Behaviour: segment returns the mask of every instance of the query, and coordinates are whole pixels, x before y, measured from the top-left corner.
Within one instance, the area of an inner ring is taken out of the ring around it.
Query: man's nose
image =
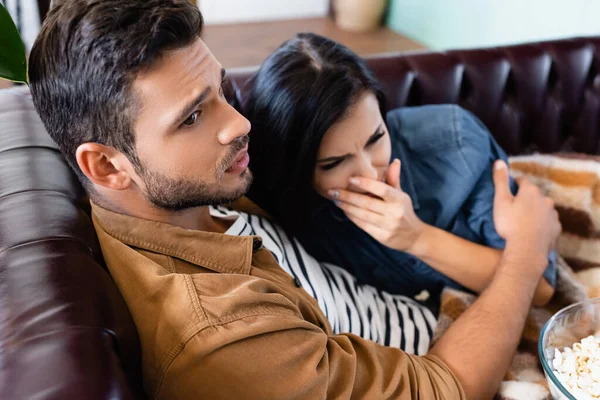
[[[227,103],[225,112],[223,116],[226,120],[225,127],[219,134],[219,142],[223,145],[229,145],[236,139],[247,135],[250,131],[251,125],[248,119],[247,119],[232,106]]]

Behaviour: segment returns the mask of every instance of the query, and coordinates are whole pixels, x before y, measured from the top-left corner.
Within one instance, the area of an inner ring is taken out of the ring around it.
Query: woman
[[[254,79],[245,113],[252,124],[250,146],[251,166],[255,179],[249,197],[296,237],[316,259],[344,267],[361,281],[390,292],[424,299],[430,294],[429,305],[436,311],[442,289],[447,286],[481,292],[491,280],[504,244],[493,225],[493,196],[492,167],[495,161],[507,158],[482,124],[470,113],[451,105],[430,106],[398,109],[386,114],[385,99],[378,83],[362,59],[340,44],[315,34],[300,34],[284,44],[264,62]],[[553,296],[555,280],[555,255],[551,253],[546,277],[539,284],[534,303],[543,305]]]

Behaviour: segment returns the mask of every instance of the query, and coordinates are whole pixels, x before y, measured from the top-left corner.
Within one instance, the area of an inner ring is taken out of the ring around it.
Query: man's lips
[[[248,145],[243,149],[242,149],[226,171],[226,172],[230,173],[234,173],[238,174],[243,172],[248,167],[250,159],[248,153]]]

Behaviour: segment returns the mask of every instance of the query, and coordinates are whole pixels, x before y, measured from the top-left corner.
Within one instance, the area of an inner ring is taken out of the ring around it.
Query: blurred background
[[[454,49],[500,45],[577,36],[591,36],[600,34],[600,25],[596,20],[600,12],[600,0],[354,0],[197,0],[206,20],[205,40],[216,56],[227,68],[257,65],[283,42],[298,32],[310,31],[322,34],[341,42],[363,56],[388,52]],[[50,6],[50,0],[0,0],[7,8],[15,20],[27,47],[31,47],[39,28],[40,22]]]

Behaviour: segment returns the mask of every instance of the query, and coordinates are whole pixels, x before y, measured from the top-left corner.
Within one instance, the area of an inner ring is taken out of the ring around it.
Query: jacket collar
[[[227,273],[249,274],[253,253],[261,247],[262,241],[258,236],[236,236],[241,232],[239,220],[231,227],[236,229],[237,234],[230,234],[231,229],[224,234],[184,229],[176,226],[164,223],[142,219],[110,211],[92,203],[92,218],[95,225],[116,239],[130,246],[173,257],[207,268],[216,272]],[[243,219],[242,215],[229,210],[228,215]],[[211,208],[211,215],[223,217],[219,212]],[[243,223],[248,224],[244,219]]]

